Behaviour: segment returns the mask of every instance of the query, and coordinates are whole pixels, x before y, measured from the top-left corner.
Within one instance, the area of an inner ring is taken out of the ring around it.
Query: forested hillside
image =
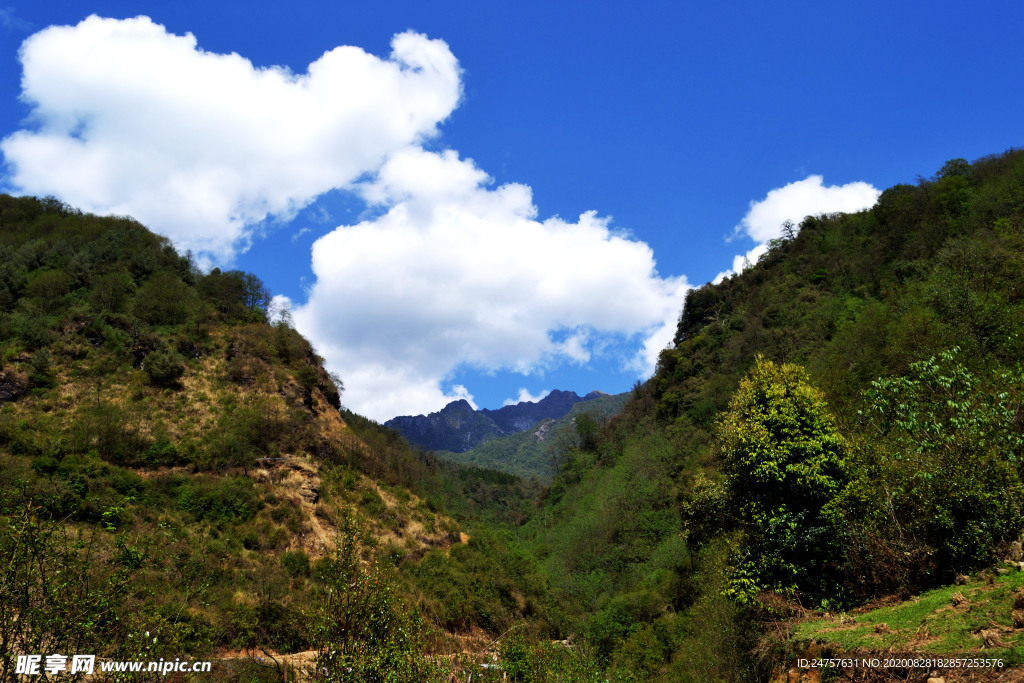
[[[805,607],[848,608],[887,594],[909,595],[995,563],[1022,531],[1024,503],[1021,475],[1024,282],[1024,153],[1013,151],[974,162],[950,160],[933,179],[887,189],[873,209],[858,214],[809,217],[745,272],[689,293],[673,348],[662,353],[656,375],[637,390],[622,416],[573,453],[524,533],[556,585],[586,612],[581,627],[616,668],[666,680],[753,680],[768,675],[786,646],[765,640],[766,624]]]
[[[452,401],[441,410],[428,415],[400,416],[388,420],[384,425],[402,434],[412,445],[428,450],[464,453],[495,439],[514,435],[530,428],[542,420],[563,418],[576,404],[602,396],[601,392],[592,392],[581,398],[575,392],[555,390],[537,402],[524,401],[494,410],[486,409],[476,410],[464,399]]]
[[[505,472],[528,479],[537,479],[547,484],[560,470],[567,450],[580,446],[582,439],[588,439],[609,418],[620,411],[628,398],[628,394],[613,395],[595,395],[584,401],[575,403],[564,417],[541,419],[528,429],[493,439],[462,453],[443,451],[434,452],[438,457],[446,460]]]
[[[91,217],[52,199],[0,197],[0,634],[0,680],[14,680],[14,653],[78,651],[116,658],[231,657],[221,676],[280,678],[280,653],[324,650],[345,652],[345,665],[359,681],[387,669],[400,669],[415,680],[430,669],[423,653],[464,650],[456,636],[472,634],[470,653],[528,616],[541,632],[560,633],[560,610],[540,576],[480,520],[524,518],[531,507],[531,488],[516,477],[437,461],[415,453],[394,433],[340,407],[341,380],[329,376],[311,346],[283,318],[268,320],[269,294],[256,276],[238,271],[202,273],[187,256],[130,219]],[[366,622],[359,630],[337,631],[340,618]],[[343,604],[330,601],[340,585],[348,589]]]

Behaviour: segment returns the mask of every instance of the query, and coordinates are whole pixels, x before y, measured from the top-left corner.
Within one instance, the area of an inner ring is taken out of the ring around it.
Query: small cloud
[[[781,235],[781,227],[786,220],[798,225],[806,216],[837,212],[852,213],[874,206],[881,192],[868,183],[859,181],[840,186],[824,186],[822,175],[811,175],[806,178],[769,191],[763,200],[750,202],[750,207],[747,213],[735,228],[735,233],[743,233],[760,243],[765,243]]]
[[[519,390],[518,397],[514,399],[510,398],[503,401],[503,406],[513,405],[524,402],[536,403],[549,395],[551,390],[544,390],[536,395],[532,395],[526,388],[520,388]]]
[[[325,207],[321,206],[316,206],[314,212],[313,220],[321,224],[325,224],[331,221],[331,216]]]
[[[7,6],[0,9],[0,28],[18,32],[29,32],[35,29],[33,24],[17,16],[13,7]]]
[[[805,217],[827,213],[854,213],[873,207],[881,193],[869,183],[858,181],[839,186],[824,186],[822,175],[811,175],[806,178],[769,191],[763,199],[750,202],[749,210],[734,229],[734,233],[728,241],[744,235],[752,239],[758,244],[745,254],[737,255],[734,260],[732,269],[719,273],[713,281],[715,283],[752,265],[766,252],[770,241],[782,236],[783,226],[787,221],[798,226]]]
[[[303,227],[291,236],[291,242],[294,244],[304,235],[311,232],[311,229],[307,227]]]

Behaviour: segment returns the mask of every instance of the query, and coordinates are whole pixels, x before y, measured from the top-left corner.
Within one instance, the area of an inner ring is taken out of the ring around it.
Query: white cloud
[[[336,47],[311,64],[305,74],[295,74],[282,67],[258,68],[241,56],[203,52],[193,35],[174,36],[145,16],[120,21],[92,16],[75,26],[52,26],[26,39],[21,49],[23,99],[32,106],[31,128],[14,133],[0,143],[11,172],[8,181],[16,191],[39,195],[52,194],[80,208],[97,213],[128,214],[172,238],[179,246],[206,252],[228,262],[237,248],[244,248],[253,226],[269,217],[287,218],[327,190],[347,187],[360,176],[374,172],[390,154],[433,135],[458,104],[461,95],[460,68],[446,44],[409,31],[393,37],[391,56],[383,60],[355,47]]]
[[[411,147],[393,156],[362,192],[369,200],[386,203],[384,215],[352,226],[341,226],[314,243],[312,268],[317,279],[306,303],[293,311],[297,328],[311,339],[335,371],[346,378],[346,404],[376,419],[433,411],[456,396],[439,388],[462,363],[486,371],[504,369],[533,374],[555,363],[586,363],[609,336],[634,337],[647,344],[633,367],[649,375],[660,344],[670,343],[682,301],[688,286],[684,277],[659,277],[650,246],[611,231],[608,220],[588,211],[572,223],[556,217],[538,221],[530,188],[516,183],[489,189],[489,178],[469,160],[460,160],[455,152],[434,153]]]
[[[853,213],[873,206],[881,193],[868,183],[859,181],[840,186],[824,186],[822,175],[811,175],[806,178],[769,191],[763,200],[751,201],[749,210],[736,228],[737,232],[745,233],[757,242],[764,243],[781,235],[781,226],[787,219],[797,225],[807,216],[834,212]]]
[[[49,27],[22,44],[22,98],[33,108],[30,125],[0,141],[14,191],[53,195],[86,211],[130,215],[198,253],[201,264],[228,263],[268,219],[288,219],[330,189],[354,190],[382,215],[338,228],[315,242],[311,259],[316,280],[304,305],[290,305],[295,323],[346,382],[345,404],[375,419],[430,412],[457,398],[474,399],[465,386],[448,384],[459,367],[538,374],[564,362],[581,365],[624,344],[642,348],[635,358],[618,359],[641,374],[650,374],[660,348],[670,343],[687,285],[684,277],[660,277],[649,245],[609,229],[609,220],[589,211],[575,220],[538,219],[530,188],[516,183],[494,188],[487,174],[455,151],[427,152],[421,146],[460,103],[461,71],[446,43],[409,32],[394,36],[391,55],[381,59],[353,46],[331,49],[299,75],[283,67],[258,68],[240,55],[205,52],[192,34],[173,35],[146,17],[115,21],[92,16],[75,26]],[[287,299],[276,297],[277,317],[286,315]]]
[[[526,388],[520,388],[516,398],[509,398],[504,400],[503,406],[515,405],[519,403],[526,402],[535,403],[541,400],[550,394],[551,390],[543,390],[536,395],[531,394]]]
[[[746,235],[758,243],[753,249],[734,258],[732,269],[719,274],[713,282],[719,282],[728,276],[742,271],[746,263],[753,264],[767,251],[769,241],[782,236],[782,226],[787,220],[798,226],[806,216],[827,213],[852,213],[867,209],[874,205],[881,193],[869,183],[858,181],[839,186],[825,186],[821,175],[811,175],[806,178],[769,191],[764,199],[750,202],[749,210],[735,228],[735,235]]]

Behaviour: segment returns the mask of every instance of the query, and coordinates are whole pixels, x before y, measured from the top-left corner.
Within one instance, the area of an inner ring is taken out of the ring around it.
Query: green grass
[[[979,630],[997,630],[1006,648],[986,648],[988,655],[1024,660],[1024,629],[1013,629],[1011,616],[1014,606],[1014,592],[1024,585],[1024,572],[1013,571],[997,578],[994,583],[978,580],[936,589],[901,603],[864,612],[821,617],[799,624],[794,635],[795,640],[814,640],[846,650],[864,649],[872,651],[915,651],[936,654],[975,652],[983,649]],[[953,605],[953,596],[959,593],[968,601],[960,606]]]

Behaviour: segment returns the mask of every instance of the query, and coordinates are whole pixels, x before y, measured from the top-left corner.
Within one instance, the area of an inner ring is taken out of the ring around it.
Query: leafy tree
[[[730,593],[742,602],[751,601],[758,592],[796,590],[809,593],[816,602],[834,598],[837,571],[842,561],[845,523],[836,500],[847,484],[846,443],[838,432],[821,393],[810,385],[803,369],[793,364],[778,365],[759,356],[752,371],[742,382],[719,426],[719,441],[732,504],[743,532],[743,548],[734,572]]]
[[[181,324],[187,321],[192,311],[193,291],[173,273],[162,271],[150,278],[136,293],[134,307],[136,315],[147,322],[156,325],[166,325]]]
[[[71,284],[71,277],[62,270],[48,270],[39,272],[32,277],[26,286],[24,295],[37,301],[44,310],[52,313],[60,308],[63,296],[69,291]]]
[[[120,312],[124,304],[134,287],[132,276],[123,267],[97,279],[91,287],[90,296],[91,303],[99,312]]]
[[[590,415],[586,413],[581,413],[575,417],[574,422],[575,431],[579,441],[580,447],[585,450],[592,450],[596,447],[599,428],[597,421]]]
[[[1016,538],[1024,524],[1024,492],[1019,473],[1024,457],[1021,410],[1024,405],[1024,372],[996,373],[984,382],[958,359],[959,348],[954,348],[933,358],[912,364],[907,376],[876,379],[867,391],[869,428],[879,445],[875,467],[866,476],[877,485],[874,508],[883,514],[880,521],[905,540],[938,551],[937,561],[945,574],[985,563],[998,543]]]
[[[265,320],[271,297],[268,290],[260,278],[253,274],[235,270],[224,272],[215,268],[199,282],[199,290],[203,297],[212,302],[219,312],[233,318],[250,319],[257,321]]]
[[[46,348],[41,348],[32,355],[30,362],[30,366],[32,371],[31,380],[34,386],[39,387],[49,387],[53,385],[54,379],[52,374],[51,361],[51,357]]]
[[[938,178],[959,177],[970,178],[971,174],[971,166],[967,160],[963,158],[957,158],[946,161],[943,165],[937,175]]]

